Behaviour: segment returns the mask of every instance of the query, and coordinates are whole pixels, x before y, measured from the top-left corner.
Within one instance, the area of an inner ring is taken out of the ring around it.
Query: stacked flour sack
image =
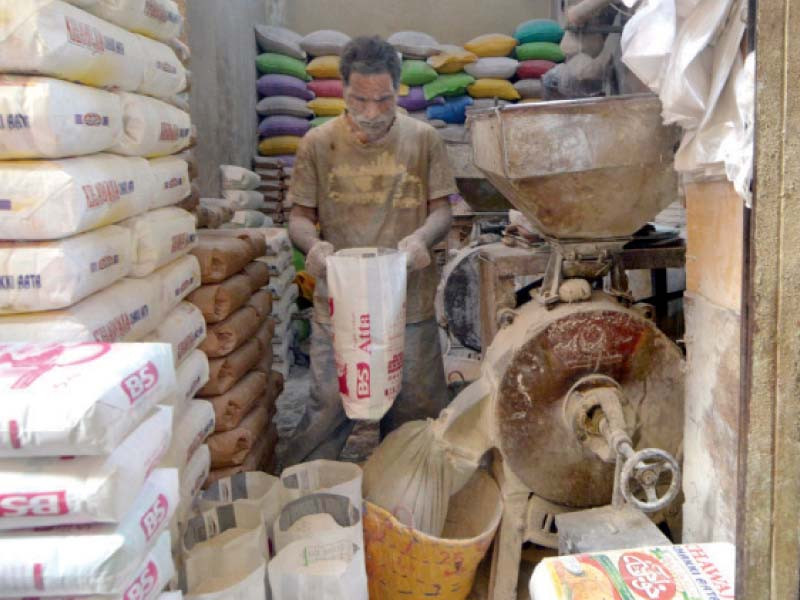
[[[276,228],[269,230],[267,255],[263,260],[270,270],[270,281],[268,287],[273,299],[272,314],[275,324],[273,340],[273,370],[280,374],[283,380],[288,379],[290,368],[294,361],[292,350],[294,331],[292,327],[293,316],[298,312],[299,287],[296,282],[297,272],[293,262],[293,252],[287,229]]]
[[[176,448],[179,459],[184,460],[206,439],[211,468],[207,484],[237,472],[256,470],[271,463],[277,441],[277,431],[271,421],[276,409],[275,402],[283,387],[283,379],[273,373],[272,346],[275,324],[271,316],[273,308],[272,296],[267,287],[270,282],[270,269],[265,262],[267,252],[266,229],[221,229],[200,232],[199,244],[193,251],[200,262],[202,286],[189,296],[189,301],[199,308],[206,322],[207,336],[199,348],[209,359],[209,378],[196,393],[202,400],[193,401],[198,415],[192,428],[191,446],[186,449]]]
[[[280,198],[276,199],[262,184],[261,178],[257,173],[235,165],[224,165],[220,166],[222,190],[222,203],[233,212],[232,220],[221,227],[226,228],[259,228],[273,225],[272,216],[277,210],[281,209]],[[273,186],[280,194],[281,190],[277,186]]]
[[[304,51],[312,58],[306,69],[309,76],[313,78],[308,85],[315,97],[308,102],[307,106],[312,112],[314,116],[311,126],[316,127],[344,113],[345,105],[343,98],[343,88],[340,71],[340,59],[345,47],[350,42],[350,37],[343,33],[331,30],[318,30],[304,37],[300,43]]]
[[[515,30],[514,37],[519,45],[515,48],[516,57],[520,61],[516,70],[517,81],[513,85],[523,100],[535,101],[544,98],[544,88],[542,78],[566,58],[559,44],[564,36],[564,31],[556,21],[545,19],[537,19],[522,23]]]
[[[464,70],[476,80],[466,89],[473,101],[472,109],[478,109],[495,106],[517,101],[521,99],[520,94],[511,82],[515,75],[519,64],[517,60],[509,56],[518,42],[514,38],[501,34],[489,34],[473,39],[464,46],[479,57],[477,61],[466,66]]]
[[[186,256],[196,239],[194,216],[174,205],[191,194],[187,161],[170,155],[183,151],[190,143],[190,115],[161,99],[171,99],[186,87],[186,70],[169,45],[129,30],[165,38],[179,34],[182,19],[172,1],[162,0],[147,3],[109,1],[81,2],[100,17],[60,0],[44,3],[22,3],[10,13],[9,33],[0,43],[0,114],[3,121],[0,132],[0,239],[13,240],[0,243],[0,264],[4,265],[0,295],[0,341],[96,342],[138,341],[168,319],[184,297],[199,284],[199,268],[195,258]]]
[[[171,349],[166,345],[85,343],[41,344],[0,344],[4,365],[0,382],[0,509],[0,598],[63,597],[93,599],[155,599],[175,573],[168,524],[180,499],[178,473],[173,469],[155,468],[171,441],[172,408],[160,405],[174,397],[176,386]]]
[[[263,194],[265,206],[264,211],[274,225],[282,225],[288,222],[289,212],[292,206],[287,193],[290,186],[295,157],[290,155],[282,156],[254,156],[253,161],[253,168],[260,181],[257,190]]]
[[[431,65],[429,57],[440,54],[441,48],[435,39],[429,35],[419,32],[412,32],[406,31],[393,34],[387,40],[403,57],[401,76],[401,84],[398,94],[398,106],[403,109],[412,117],[439,127],[447,126],[445,122],[437,118],[430,119],[426,109],[434,105],[444,105],[444,98],[438,96],[427,98],[422,87],[436,80],[438,76],[437,70]],[[442,73],[451,72],[446,68]]]
[[[307,54],[301,46],[301,35],[281,27],[260,25],[256,27],[256,40],[262,52],[256,60],[258,70],[261,76],[257,82],[257,87],[260,98],[256,108],[261,120],[259,127],[260,144],[258,148],[260,155],[274,157],[294,156],[301,138],[310,128],[310,119],[314,114],[306,103],[314,99],[314,95],[305,84],[311,79],[306,70]]]

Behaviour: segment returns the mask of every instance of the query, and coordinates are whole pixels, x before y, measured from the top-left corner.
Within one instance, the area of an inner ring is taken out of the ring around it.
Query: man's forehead
[[[352,91],[357,93],[373,95],[381,95],[392,94],[395,92],[391,76],[389,73],[363,74],[353,72],[350,77],[347,86]]]

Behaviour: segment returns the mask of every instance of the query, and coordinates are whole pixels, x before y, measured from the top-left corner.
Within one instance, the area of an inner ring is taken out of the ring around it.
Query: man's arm
[[[450,229],[452,221],[452,212],[447,197],[430,200],[428,204],[429,213],[423,225],[398,243],[398,249],[405,252],[408,256],[408,270],[415,271],[426,267],[431,263],[430,249],[445,238]]]
[[[334,248],[329,242],[321,240],[315,226],[318,219],[316,209],[295,204],[291,211],[289,221],[289,234],[293,243],[306,254],[306,271],[316,279],[326,277],[326,257],[334,253]]]

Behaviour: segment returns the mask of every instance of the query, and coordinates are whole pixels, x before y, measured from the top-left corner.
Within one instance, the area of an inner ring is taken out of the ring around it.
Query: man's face
[[[351,73],[349,81],[344,90],[344,98],[350,117],[363,135],[365,141],[374,141],[383,136],[391,126],[396,112],[396,94],[391,77],[388,73],[370,74]]]

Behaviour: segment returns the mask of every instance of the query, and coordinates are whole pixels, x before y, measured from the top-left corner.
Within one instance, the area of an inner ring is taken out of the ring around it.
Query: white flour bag
[[[142,342],[161,343],[170,344],[176,366],[181,364],[202,342],[206,336],[206,323],[202,313],[195,305],[184,301],[171,311],[160,325],[152,332],[143,338]]]
[[[158,311],[161,291],[158,278],[132,279],[125,278],[68,308],[59,310],[0,316],[0,342],[109,342],[137,341],[154,329],[163,317]]]
[[[181,201],[191,194],[191,184],[189,174],[189,165],[185,160],[170,156],[153,159],[149,161],[155,184],[151,201],[148,207],[150,210],[173,205]]]
[[[111,594],[123,592],[150,549],[166,529],[179,501],[178,473],[173,469],[156,469],[147,479],[140,491],[131,493],[135,498],[132,508],[117,525],[84,525],[61,528],[46,528],[5,533],[0,539],[0,574],[4,591],[20,595],[41,593],[54,594]]]
[[[163,99],[171,99],[187,87],[187,76],[186,69],[169,46],[140,35],[137,35],[145,62],[142,83],[136,91],[138,93]]]
[[[392,250],[372,248],[340,250],[327,259],[327,281],[340,393],[347,416],[352,419],[378,420],[389,410],[400,390],[403,368],[406,295],[406,254]]]
[[[263,207],[264,201],[263,193],[251,190],[225,189],[222,193],[223,199],[228,201],[228,205],[237,210],[257,210]]]
[[[0,71],[45,75],[100,88],[129,90],[134,91],[141,86],[145,64],[140,44],[135,34],[94,16],[61,0],[0,0],[0,14],[12,16],[0,29]]]
[[[130,31],[163,41],[168,41],[180,35],[183,22],[182,17],[175,2],[171,0],[68,0],[73,4],[80,6],[95,15]]]
[[[0,239],[33,240],[46,240],[59,239],[117,222],[145,211],[152,195],[152,176],[146,160],[140,158],[122,157],[109,154],[97,154],[92,156],[51,161],[0,161]]]
[[[185,298],[193,291],[200,287],[201,279],[200,263],[194,255],[187,255],[163,267],[148,277],[139,281],[147,281],[154,279],[159,288],[162,319]]]
[[[52,458],[8,459],[0,460],[0,530],[92,523],[118,523],[132,506],[137,491],[168,448],[172,429],[172,410],[166,407],[158,407],[155,411],[124,439],[122,443],[107,457],[80,457],[72,459]]]
[[[55,79],[13,75],[0,75],[0,160],[23,159],[56,158],[86,155],[107,150],[117,142],[122,134],[123,121],[122,104],[119,98],[113,93]]]
[[[210,375],[208,358],[201,350],[193,350],[187,357],[176,369],[177,391],[173,398],[172,404],[175,414],[176,422],[180,419],[196,394],[208,381]]]
[[[160,100],[137,94],[119,92],[118,95],[122,103],[123,113],[123,131],[118,141],[109,151],[117,154],[150,158],[165,156],[179,152],[189,145],[191,130],[190,118],[187,113]]]
[[[120,223],[120,226],[128,228],[132,234],[133,250],[131,277],[145,277],[157,269],[187,254],[197,243],[196,221],[194,215],[178,207],[167,207],[150,211]]]
[[[206,440],[210,434],[214,432],[215,424],[215,416],[213,405],[208,401],[196,399],[190,402],[187,410],[175,424],[173,437],[169,448],[162,461],[160,466],[167,468],[178,468],[182,472],[194,453]]]
[[[222,190],[256,190],[261,184],[261,178],[257,173],[241,167],[233,165],[221,165],[220,170],[222,181]]]
[[[90,344],[22,344],[0,345],[0,422],[0,457],[103,455],[110,454],[143,419],[154,406],[175,393],[176,384],[170,349],[167,345],[146,344]]]
[[[95,231],[52,242],[0,242],[0,313],[32,312],[64,308],[76,303],[97,291],[107,287],[128,274],[131,269],[131,236],[129,230],[116,226],[109,226]]]

